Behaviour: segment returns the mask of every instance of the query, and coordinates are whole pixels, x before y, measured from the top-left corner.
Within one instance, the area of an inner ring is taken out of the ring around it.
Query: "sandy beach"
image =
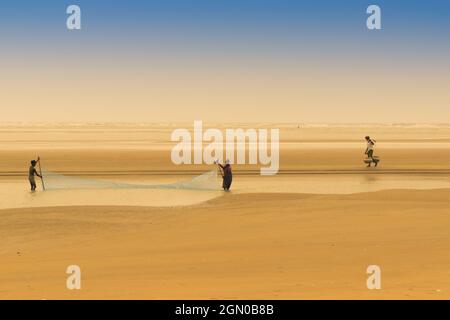
[[[316,315],[328,310],[332,315],[356,313],[353,303],[325,308],[296,300],[450,300],[450,0],[404,1],[251,1],[56,0],[50,1],[3,1],[0,7],[0,71],[0,300],[115,300],[109,311],[132,319],[131,313],[142,313],[156,319],[243,318],[285,319],[311,308]],[[117,300],[151,300],[137,308],[121,307]],[[413,301],[415,307],[398,310],[419,314],[420,305]],[[103,304],[98,311],[105,317]],[[13,313],[20,309],[13,303]]]
[[[86,179],[145,184],[171,184],[189,180],[215,168],[207,165],[174,165],[170,159],[170,134],[174,128],[193,126],[188,124],[5,124],[0,127],[0,299],[288,299],[450,299],[450,259],[447,254],[450,244],[450,125],[364,125],[240,124],[208,124],[212,127],[280,128],[280,170],[277,176],[261,177],[258,165],[235,165],[232,192],[224,194],[221,190],[61,190],[30,193],[26,176],[29,160],[41,156],[44,170]],[[376,153],[382,160],[378,168],[366,168],[363,162],[365,144],[363,138],[368,132],[377,139]],[[66,266],[77,264],[82,268],[82,290],[66,290]],[[379,265],[382,271],[382,290],[368,290],[366,268],[370,265]]]

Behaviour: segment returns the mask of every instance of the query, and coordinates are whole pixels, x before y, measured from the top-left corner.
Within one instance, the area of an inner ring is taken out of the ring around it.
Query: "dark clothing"
[[[232,175],[228,175],[223,177],[223,184],[222,186],[224,190],[229,190],[231,186],[232,182]]]
[[[222,169],[223,173],[223,182],[222,186],[224,190],[229,190],[231,186],[232,182],[232,170],[230,165],[228,164],[227,164],[224,166],[223,166],[219,164],[219,165]]]
[[[368,150],[367,154],[368,158],[372,160],[372,161],[375,165],[376,167],[378,164],[379,160],[378,158],[374,158],[373,154],[373,150]],[[371,165],[371,164],[369,161],[368,167],[372,166]]]

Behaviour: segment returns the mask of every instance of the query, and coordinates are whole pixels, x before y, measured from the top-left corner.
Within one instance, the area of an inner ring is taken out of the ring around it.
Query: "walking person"
[[[375,143],[376,141],[368,136],[366,136],[365,139],[367,143],[367,147],[365,153],[370,161],[367,166],[367,167],[371,167],[371,166],[372,161],[375,165],[375,168],[378,164],[378,159],[373,157]]]

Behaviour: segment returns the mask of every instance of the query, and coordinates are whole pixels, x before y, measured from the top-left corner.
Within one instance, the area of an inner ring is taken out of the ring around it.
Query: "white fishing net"
[[[220,188],[217,171],[210,171],[186,181],[164,184],[139,184],[119,182],[97,179],[93,179],[81,177],[68,176],[52,172],[43,172],[44,181],[46,190],[94,189],[179,189],[202,190],[219,190]]]

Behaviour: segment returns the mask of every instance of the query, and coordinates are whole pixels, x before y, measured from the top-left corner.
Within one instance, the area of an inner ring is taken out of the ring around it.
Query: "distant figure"
[[[375,164],[375,168],[378,164],[379,159],[374,158],[374,155],[373,157],[375,142],[377,142],[369,137],[371,136],[366,136],[365,139],[367,142],[367,147],[365,153],[366,154],[367,154],[368,159],[372,161],[370,162],[369,161],[367,167],[371,167],[371,163],[373,162]]]
[[[35,167],[36,165],[40,160],[38,157],[38,161],[34,160],[31,161],[31,165],[29,169],[29,180],[31,187],[31,191],[35,191],[37,186],[36,185],[35,176],[42,178],[42,177],[37,171]]]
[[[232,183],[232,171],[230,163],[231,162],[227,159],[225,162],[225,165],[221,165],[218,160],[216,160],[216,164],[220,167],[222,176],[223,178],[223,182],[222,186],[224,190],[225,191],[229,191],[230,188]]]

